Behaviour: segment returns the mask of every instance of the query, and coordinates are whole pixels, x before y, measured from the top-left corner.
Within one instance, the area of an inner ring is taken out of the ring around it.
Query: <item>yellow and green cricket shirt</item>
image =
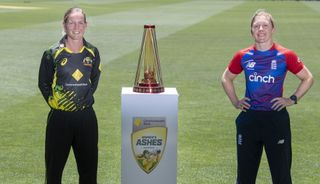
[[[99,50],[84,39],[84,45],[79,53],[74,53],[65,46],[65,36],[59,42],[44,52],[41,61],[39,72],[38,85],[43,96],[51,108],[66,111],[78,111],[91,106],[94,102],[93,94],[97,88],[101,70]]]

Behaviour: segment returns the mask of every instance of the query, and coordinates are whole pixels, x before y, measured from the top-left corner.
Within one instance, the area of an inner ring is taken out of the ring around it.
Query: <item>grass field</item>
[[[85,38],[99,48],[103,65],[103,71],[98,89],[95,95],[96,101],[94,106],[99,120],[99,162],[98,179],[101,184],[120,184],[121,140],[121,116],[120,97],[121,87],[129,87],[133,85],[137,64],[144,24],[155,24],[164,83],[166,87],[176,87],[179,93],[178,152],[178,184],[229,184],[235,182],[236,172],[235,128],[234,121],[239,111],[233,108],[223,91],[219,79],[228,62],[236,51],[252,44],[249,30],[250,18],[256,9],[264,8],[270,11],[275,18],[277,29],[275,40],[296,52],[313,73],[315,80],[315,84],[306,96],[295,106],[289,108],[293,138],[293,161],[292,170],[293,182],[299,184],[315,184],[320,182],[320,94],[319,78],[320,70],[319,64],[320,36],[320,2],[284,1],[225,1],[203,0],[67,0],[50,1],[33,0],[16,0],[10,1],[0,0],[0,26],[1,54],[0,81],[0,184],[31,184],[44,183],[44,139],[47,114],[49,110],[38,89],[37,82],[40,59],[44,50],[61,38],[61,20],[66,9],[76,4],[87,10],[89,25]],[[70,184],[77,183],[78,177],[72,151],[63,175],[63,183]],[[270,184],[271,180],[267,162],[264,155],[258,174],[257,184]],[[285,97],[292,94],[298,84],[298,79],[288,72],[284,93]],[[236,83],[240,97],[244,90],[244,79],[238,76]]]

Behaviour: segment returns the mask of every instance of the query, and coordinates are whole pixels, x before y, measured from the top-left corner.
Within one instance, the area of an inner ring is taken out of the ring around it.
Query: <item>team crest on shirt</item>
[[[85,57],[83,60],[84,67],[85,66],[92,67],[92,64],[93,62],[91,57]]]
[[[276,70],[277,68],[277,61],[276,60],[272,60],[271,63],[271,70]]]

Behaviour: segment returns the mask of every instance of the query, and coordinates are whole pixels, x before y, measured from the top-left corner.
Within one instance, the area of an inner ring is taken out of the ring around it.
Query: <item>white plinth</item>
[[[177,139],[178,105],[178,94],[175,88],[165,88],[165,92],[153,94],[145,93],[139,93],[133,92],[133,88],[123,87],[121,95],[122,125],[121,175],[121,184],[177,184]],[[150,160],[137,154],[140,150],[149,150],[145,152],[152,153],[152,149],[161,154],[151,154],[155,159],[154,155],[157,155],[157,163],[155,167],[150,167]],[[140,142],[144,142],[141,147]],[[146,127],[144,129],[140,127]]]

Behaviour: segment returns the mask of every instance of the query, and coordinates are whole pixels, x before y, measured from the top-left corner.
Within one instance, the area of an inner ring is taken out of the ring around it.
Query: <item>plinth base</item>
[[[121,117],[122,123],[121,130],[122,134],[121,141],[121,184],[177,184],[177,146],[178,112],[178,94],[176,88],[165,88],[165,92],[157,94],[141,93],[134,92],[132,87],[128,88],[123,86],[121,93]],[[137,156],[144,151],[142,150],[148,150],[151,154],[152,150],[163,155],[158,157],[157,163],[154,168],[150,169],[138,163],[143,160],[147,163],[152,163],[155,157],[150,155],[150,161]],[[156,150],[162,150],[159,152]]]

